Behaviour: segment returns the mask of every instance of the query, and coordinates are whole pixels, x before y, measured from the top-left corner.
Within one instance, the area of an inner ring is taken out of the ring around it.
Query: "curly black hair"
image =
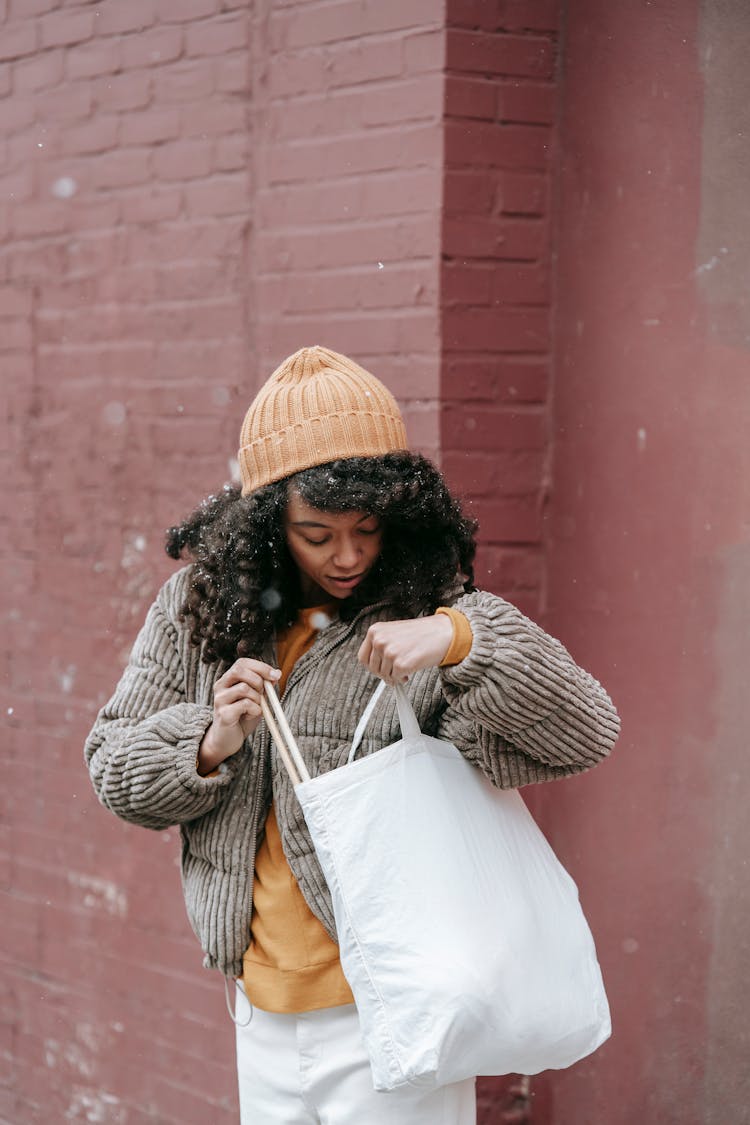
[[[192,645],[202,646],[202,659],[207,663],[260,655],[266,641],[277,631],[293,623],[303,602],[299,573],[287,547],[283,518],[291,485],[308,505],[329,512],[361,511],[377,516],[383,529],[382,547],[376,564],[352,594],[338,604],[340,618],[350,621],[363,606],[385,601],[401,616],[410,617],[433,611],[459,579],[467,590],[473,589],[476,522],[463,516],[459,502],[451,495],[439,470],[427,458],[411,452],[394,452],[378,457],[344,459],[309,468],[242,497],[237,486],[225,486],[221,493],[208,497],[185,521],[167,531],[166,552],[172,558],[186,557],[193,562],[192,582],[181,616],[190,625]]]

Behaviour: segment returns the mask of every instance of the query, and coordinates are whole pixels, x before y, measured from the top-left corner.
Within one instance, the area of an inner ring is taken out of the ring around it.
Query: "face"
[[[332,599],[346,599],[361,582],[375,563],[381,550],[382,531],[377,517],[360,511],[332,513],[309,506],[293,488],[288,501],[285,516],[285,532],[289,550],[299,570],[306,604],[313,605]]]

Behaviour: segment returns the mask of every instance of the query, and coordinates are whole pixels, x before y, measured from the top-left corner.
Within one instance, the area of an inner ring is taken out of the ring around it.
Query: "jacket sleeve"
[[[161,590],[135,642],[127,667],[109,702],[101,710],[85,745],[85,758],[96,793],[103,804],[122,819],[153,829],[161,829],[200,817],[222,800],[236,770],[231,759],[222,764],[217,775],[205,779],[197,773],[196,760],[201,741],[213,718],[212,708],[185,700],[184,676],[176,626],[172,618],[179,575],[175,575]]]
[[[471,650],[461,663],[440,669],[443,694],[448,704],[440,722],[438,735],[455,743],[465,756],[479,766],[498,787],[507,788],[574,774],[593,766],[609,754],[619,734],[619,718],[606,690],[590,675],[577,665],[563,646],[501,597],[477,591],[461,596],[453,605],[468,618],[473,636]]]

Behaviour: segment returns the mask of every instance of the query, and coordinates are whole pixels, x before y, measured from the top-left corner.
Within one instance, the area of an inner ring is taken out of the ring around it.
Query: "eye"
[[[315,540],[308,537],[309,536],[302,535],[303,540],[310,545],[318,546],[323,545],[328,542],[328,537],[319,540]]]
[[[380,526],[377,526],[373,528],[359,528],[359,532],[363,535],[370,536],[377,534],[380,530]]]

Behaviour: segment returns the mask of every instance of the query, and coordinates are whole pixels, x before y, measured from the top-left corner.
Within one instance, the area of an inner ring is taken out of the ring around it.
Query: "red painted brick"
[[[185,30],[186,55],[190,56],[219,55],[246,45],[248,41],[248,20],[246,16],[240,15],[193,24]]]
[[[11,352],[15,351],[24,352],[30,350],[32,345],[32,336],[31,323],[25,320],[13,318],[2,323],[2,338],[0,338],[0,349],[4,352]]]
[[[491,408],[486,405],[462,405],[450,404],[442,413],[442,427],[444,447],[448,449],[468,449],[494,451],[502,448],[524,450],[545,449],[548,438],[546,415],[542,409],[517,409],[502,407]]]
[[[397,77],[403,73],[402,38],[396,37],[374,42],[353,40],[327,49],[325,57],[325,88],[331,88],[360,84],[366,82]]]
[[[360,213],[363,219],[423,213],[430,210],[430,201],[436,200],[439,190],[439,177],[435,168],[430,167],[413,170],[406,169],[369,176],[365,178],[362,184]]]
[[[133,224],[163,222],[167,220],[177,218],[182,208],[182,193],[178,188],[158,191],[151,189],[147,193],[140,189],[133,194],[121,193],[121,213],[124,222]]]
[[[545,562],[541,551],[516,550],[504,548],[494,548],[488,546],[486,550],[487,561],[502,584],[516,590],[537,590],[543,585]]]
[[[244,93],[249,91],[251,84],[250,61],[248,53],[244,52],[222,57],[218,64],[215,81],[217,90],[222,92],[237,93]]]
[[[242,133],[219,138],[215,141],[214,150],[213,168],[217,171],[228,172],[247,168],[250,162],[251,151],[249,137]]]
[[[32,99],[11,98],[0,101],[0,129],[5,137],[16,131],[24,130],[35,121],[35,105]]]
[[[215,137],[228,134],[248,136],[250,127],[250,113],[247,105],[240,101],[229,100],[225,101],[211,98],[207,103],[193,106],[183,112],[183,120],[182,135],[186,137]]]
[[[195,221],[156,229],[145,234],[129,247],[128,259],[141,265],[150,262],[161,264],[165,261],[196,260],[226,255],[236,249],[242,236],[243,220],[235,218],[218,224],[210,219],[201,222]],[[198,185],[190,185],[189,190],[195,191]]]
[[[269,98],[290,98],[296,95],[306,95],[323,92],[328,88],[328,78],[327,61],[321,52],[301,53],[294,56],[290,55],[285,65],[277,65],[272,68],[268,77]]]
[[[401,31],[415,27],[422,28],[432,27],[442,34],[443,13],[435,7],[433,0],[379,0],[379,4],[365,5],[363,14],[364,30],[369,34],[378,32]],[[356,21],[353,30],[357,33]]]
[[[291,234],[270,228],[259,230],[256,245],[259,267],[264,272],[268,270],[335,268],[351,265],[359,266],[369,263],[376,269],[380,261],[386,270],[390,262],[402,260],[407,244],[412,258],[438,253],[438,241],[435,221],[427,214],[403,220],[392,220],[370,223],[356,223],[333,227],[327,230],[295,231]]]
[[[443,29],[438,29],[406,35],[403,40],[403,68],[405,74],[413,74],[437,71],[442,73],[444,68],[445,42],[445,33]]]
[[[118,111],[144,108],[151,100],[152,95],[151,82],[151,75],[149,71],[130,71],[129,73],[103,76],[91,82],[91,88],[97,109],[109,111]]]
[[[72,223],[76,228],[83,231],[90,230],[114,229],[118,224],[122,212],[120,200],[111,197],[99,202],[81,199],[73,202],[74,217]]]
[[[33,16],[40,15],[57,7],[60,0],[9,0],[8,9],[10,17],[14,19],[28,19]]]
[[[548,227],[546,223],[533,219],[517,219],[495,218],[490,219],[447,216],[443,225],[443,252],[449,257],[462,258],[501,258],[520,261],[537,261],[546,251],[548,244]]]
[[[445,127],[445,157],[447,166],[469,167],[484,166],[516,169],[543,170],[548,166],[550,153],[550,131],[547,127],[459,120],[448,120]]]
[[[32,54],[37,48],[37,30],[34,21],[26,20],[23,22],[4,24],[0,38],[0,60],[6,61]]]
[[[67,76],[71,79],[94,77],[104,74],[112,74],[120,68],[120,51],[121,45],[119,40],[111,39],[109,40],[97,40],[76,45],[68,49],[65,63]]]
[[[146,145],[177,138],[182,128],[179,108],[165,109],[150,107],[147,111],[136,111],[120,117],[120,144],[125,145]]]
[[[214,76],[210,65],[205,61],[180,62],[154,74],[154,103],[160,106],[166,103],[200,102],[212,93],[214,86]]]
[[[33,170],[28,164],[19,171],[0,177],[0,192],[2,199],[9,201],[13,206],[32,199],[35,194],[35,188]]]
[[[214,216],[235,214],[244,215],[248,213],[250,208],[249,187],[245,173],[235,173],[211,179],[199,184],[191,184],[186,187],[185,194],[187,210],[190,215],[199,216],[209,215]]]
[[[514,171],[504,171],[500,178],[498,193],[498,209],[505,214],[530,215],[541,215],[549,211],[549,183],[546,177],[540,174]]]
[[[123,38],[121,47],[123,66],[126,70],[135,68],[164,65],[179,58],[183,52],[183,31],[178,27],[156,27]]]
[[[161,145],[153,153],[153,168],[158,179],[166,181],[186,181],[204,177],[210,173],[212,165],[213,142],[206,140],[181,140]]]
[[[489,120],[495,120],[497,106],[497,85],[490,79],[447,73],[445,77],[445,112],[447,117],[473,118]]]
[[[553,76],[555,64],[555,47],[551,39],[505,34],[491,34],[449,28],[446,33],[446,66],[449,71],[461,71],[494,75],[515,75],[549,79]]]
[[[447,6],[446,19],[446,25],[450,28],[467,28],[475,30],[494,30],[497,22],[499,3],[495,0],[450,0]]]
[[[93,10],[59,10],[42,17],[39,22],[41,46],[45,48],[80,43],[91,38],[97,25],[97,16]]]
[[[9,286],[0,286],[0,317],[28,316],[31,312],[33,307],[33,293],[31,289],[25,287],[19,283]]]
[[[439,445],[438,417],[438,408],[436,403],[426,402],[417,403],[401,402],[402,411],[411,448],[429,455],[428,451]]]
[[[375,126],[422,120],[439,120],[442,113],[442,101],[443,85],[441,76],[431,74],[427,74],[414,81],[393,83],[388,85],[380,84],[375,88],[362,91],[359,109],[361,124]]]
[[[517,31],[556,31],[560,25],[562,6],[559,0],[503,0],[498,15],[496,28]]]
[[[376,98],[381,88],[379,83],[360,90],[328,91],[307,99],[296,99],[291,103],[285,99],[278,99],[270,105],[268,116],[268,133],[276,143],[285,139],[309,139],[316,136],[333,136],[343,132],[352,132],[362,125],[362,104],[365,97]]]
[[[105,152],[116,147],[118,140],[119,129],[120,125],[119,118],[113,115],[98,114],[84,124],[67,128],[62,138],[62,151],[72,155]]]
[[[498,262],[493,272],[492,287],[492,302],[496,305],[508,304],[531,305],[549,305],[551,300],[551,282],[548,264],[508,262]]]
[[[480,352],[495,351],[518,352],[545,352],[549,345],[550,332],[548,310],[528,307],[518,308],[505,306],[494,308],[452,308],[444,310],[443,321],[444,342],[449,349]]]
[[[7,253],[8,272],[14,277],[19,277],[27,281],[46,279],[53,277],[58,277],[66,271],[66,252],[64,247],[58,243],[51,243],[47,242],[40,245],[26,245],[16,248],[10,247]]]
[[[470,354],[453,355],[447,352],[444,368],[444,384],[447,393],[454,393],[450,389],[460,386],[463,401],[482,400],[498,403],[545,403],[548,394],[549,376],[548,363],[542,359],[530,357],[521,357],[513,359],[499,355],[491,359],[478,359]]]
[[[126,150],[108,152],[99,159],[91,170],[91,185],[98,189],[116,189],[146,182],[151,176],[151,152],[147,149],[130,148]]]
[[[339,274],[312,274],[306,279],[299,278],[293,285],[285,278],[270,279],[264,284],[266,298],[279,308],[292,313],[360,308],[370,310],[415,308],[421,306],[433,307],[435,302],[434,270],[430,263],[420,264],[409,263],[386,270],[371,269],[353,273],[349,271]]]
[[[434,354],[429,353],[419,354],[412,350],[406,355],[371,355],[358,351],[358,361],[368,370],[372,370],[403,402],[415,399],[436,402],[438,391],[438,366]]]
[[[167,6],[161,5],[159,11],[159,22],[164,23],[182,23],[197,19],[201,19],[216,14],[221,10],[232,6],[225,0],[188,0],[180,0],[180,4],[172,10]],[[239,0],[234,6],[247,8],[247,0]]]
[[[511,31],[520,32],[555,31],[559,28],[561,7],[560,0],[451,0],[448,6],[447,21],[449,26],[480,29],[486,31]]]
[[[11,217],[11,230],[14,235],[20,238],[39,237],[45,234],[57,234],[69,229],[71,222],[71,216],[70,209],[63,203],[44,203],[42,204],[27,204],[14,210]]]
[[[486,262],[463,263],[459,262],[444,266],[441,275],[441,299],[444,308],[451,305],[489,305],[492,299],[492,289],[494,272],[497,267],[495,263]]]
[[[312,181],[308,183],[284,185],[274,192],[259,196],[257,208],[258,220],[261,225],[272,225],[277,228],[294,226],[300,216],[304,216],[307,225],[323,222],[332,222],[355,217],[361,214],[364,185],[360,180],[352,179],[329,183]]]
[[[437,321],[430,310],[407,310],[406,315],[385,317],[379,310],[372,316],[360,311],[335,310],[324,316],[320,314],[304,314],[297,317],[267,318],[268,338],[276,355],[288,352],[294,341],[327,337],[333,349],[349,354],[361,351],[373,354],[387,354],[408,348],[419,350],[434,349],[437,343]]]
[[[342,2],[321,4],[311,3],[288,13],[283,11],[276,13],[276,42],[292,48],[303,46],[317,46],[342,40],[353,41],[360,37],[435,24],[438,13],[432,0],[381,0],[375,5],[363,5],[357,0],[340,0]]]
[[[542,124],[551,124],[555,122],[557,113],[557,88],[552,84],[531,83],[517,80],[500,82],[497,89],[497,118],[501,121]]]
[[[494,534],[505,543],[524,543],[535,544],[540,542],[542,529],[540,505],[536,493],[525,497],[506,497],[499,499],[476,498],[468,508],[468,514],[479,521],[480,530],[486,535],[489,528],[493,529]]]
[[[62,81],[64,73],[64,53],[62,49],[56,49],[15,61],[12,66],[13,82],[13,87],[16,94],[23,94],[32,93],[44,88],[54,86]]]
[[[443,183],[443,205],[445,213],[453,215],[489,215],[492,211],[496,193],[495,177],[484,170],[470,169],[449,169],[445,171]]]
[[[545,470],[547,451],[543,449],[529,451],[499,449],[488,452],[461,449],[443,451],[442,468],[453,485],[466,496],[510,496],[532,494],[538,489]]]
[[[128,0],[128,3],[107,3],[99,5],[97,9],[96,30],[98,35],[118,35],[152,26],[155,21],[155,15],[156,5],[155,0]]]
[[[75,83],[64,85],[52,92],[37,95],[36,102],[37,119],[47,125],[51,123],[66,122],[88,117],[92,111],[93,103],[92,93],[88,84]]]
[[[429,163],[437,164],[440,150],[440,130],[437,122],[389,130],[371,130],[365,140],[348,137],[325,138],[317,142],[289,144],[272,152],[268,160],[268,176],[270,184],[296,182],[306,180],[313,174],[330,178],[383,171],[408,164],[414,166]]]

